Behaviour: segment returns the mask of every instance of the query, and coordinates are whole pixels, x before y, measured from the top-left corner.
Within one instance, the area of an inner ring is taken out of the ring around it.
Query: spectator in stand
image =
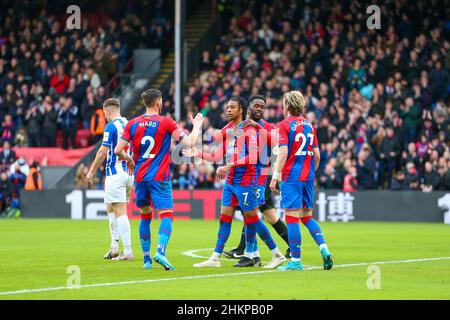
[[[399,154],[400,146],[397,140],[394,136],[394,129],[391,127],[386,127],[386,136],[381,142],[379,150],[379,155],[380,159],[378,171],[378,185],[384,189],[386,180],[388,183],[391,181],[392,175],[396,165],[396,160]]]
[[[8,114],[4,117],[4,122],[3,122],[1,127],[0,128],[0,141],[2,142],[7,141],[11,144],[13,143],[13,139],[15,134],[15,131],[12,119],[12,115]]]
[[[414,101],[413,97],[407,97],[404,104],[401,104],[400,116],[402,117],[404,123],[405,135],[405,143],[409,143],[415,140],[418,125],[420,118],[420,107],[418,103]]]
[[[357,178],[361,190],[369,190],[374,188],[374,181],[375,165],[373,160],[370,154],[370,150],[368,147],[364,147],[358,154],[357,167]]]
[[[214,167],[211,163],[204,161],[203,161],[201,165],[197,167],[198,171],[198,176],[197,180],[198,180],[196,188],[205,189],[213,189],[214,187],[214,179],[215,171]]]
[[[59,111],[58,118],[61,128],[63,139],[63,148],[68,150],[69,146],[69,138],[70,140],[72,149],[76,148],[77,119],[78,115],[78,107],[75,105],[73,105],[73,101],[71,97],[67,95],[62,101],[62,105]]]
[[[88,68],[84,77],[84,81],[85,80],[89,81],[90,85],[93,89],[93,92],[96,93],[98,89],[101,85],[101,79],[99,75],[95,72],[93,68]]]
[[[43,131],[42,136],[42,147],[56,147],[56,139],[58,124],[58,112],[56,109],[50,96],[45,96],[42,107],[43,121],[42,127]],[[61,97],[61,101],[63,101],[63,97]]]
[[[66,74],[65,73],[64,68],[64,64],[62,63],[58,63],[56,69],[56,74],[52,77],[50,83],[50,87],[57,93],[55,94],[61,95],[65,93],[69,87],[70,81],[70,77]]]
[[[174,183],[178,188],[182,190],[185,189],[192,190],[196,185],[196,180],[194,175],[197,174],[192,170],[188,170],[189,166],[186,164],[181,164],[178,169],[177,173],[174,177]]]
[[[42,145],[41,134],[42,136],[42,130],[43,114],[40,112],[37,104],[35,104],[29,108],[26,113],[25,120],[27,128],[28,136],[28,147],[41,147]]]
[[[358,187],[357,172],[357,168],[354,166],[352,166],[347,174],[344,179],[343,190],[345,192],[355,192],[357,191],[359,186]]]
[[[10,176],[10,181],[11,181],[14,188],[13,194],[13,198],[14,198],[18,199],[20,194],[20,190],[24,188],[25,186],[26,179],[26,175],[21,171],[21,168],[19,164],[18,164],[14,166],[15,170],[14,171]]]
[[[94,93],[90,91],[83,100],[81,105],[81,109],[80,109],[84,127],[86,130],[90,130],[90,123],[92,116],[94,113],[98,104],[98,102],[96,101]]]
[[[447,162],[447,167],[446,172],[442,174],[440,185],[443,190],[450,190],[450,161]]]
[[[406,165],[406,169],[407,171],[405,179],[406,184],[408,188],[408,190],[419,190],[419,177],[417,173],[417,171],[413,163],[412,162],[408,162]]]
[[[10,141],[4,141],[3,144],[3,149],[0,153],[0,171],[8,170],[9,166],[15,162],[16,160],[16,154],[14,150],[11,150],[11,146],[9,142]]]
[[[3,215],[9,206],[11,202],[14,189],[13,185],[9,179],[8,180],[8,176],[6,172],[2,172],[1,174],[0,172],[0,216]]]
[[[20,170],[23,174],[28,175],[30,169],[25,160],[23,157],[21,157],[15,161],[10,167],[9,172],[10,175],[13,174],[17,165],[20,167]]]
[[[390,189],[393,190],[406,190],[408,189],[408,185],[405,179],[405,172],[402,170],[401,170],[397,172],[395,176],[394,175],[390,184]]]
[[[425,165],[425,171],[421,180],[421,182],[420,187],[423,192],[430,192],[437,189],[439,185],[440,179],[440,178],[437,172],[433,169],[433,164],[432,166],[431,162],[426,162]]]
[[[14,141],[14,145],[17,147],[28,147],[28,137],[26,129],[22,126],[23,127],[20,127],[15,136]]]
[[[327,164],[324,172],[319,179],[319,185],[321,188],[328,189],[339,189],[341,188],[341,184],[336,173],[333,165],[331,164]]]

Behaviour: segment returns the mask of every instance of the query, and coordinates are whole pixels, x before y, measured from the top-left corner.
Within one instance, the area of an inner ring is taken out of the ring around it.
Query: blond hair
[[[283,96],[283,102],[290,114],[294,116],[298,116],[302,114],[305,104],[305,100],[303,94],[299,91],[294,90],[286,93]]]

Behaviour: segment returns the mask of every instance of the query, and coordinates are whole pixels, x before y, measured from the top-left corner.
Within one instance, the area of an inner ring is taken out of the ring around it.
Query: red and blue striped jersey
[[[258,144],[258,140],[257,129],[251,126],[243,127],[243,122],[238,126],[245,131],[243,136],[236,137],[227,130],[234,130],[234,125],[230,122],[221,130],[219,135],[214,137],[215,140],[220,139],[222,144],[225,149],[226,163],[235,163],[236,165],[231,168],[226,177],[226,183],[233,185],[248,186],[256,184],[257,178]]]
[[[271,133],[276,130],[276,126],[262,119],[257,123],[261,126],[260,130],[265,130],[265,137],[259,136],[259,145],[260,159],[258,163],[258,183],[257,181],[258,186],[266,186],[267,180],[269,173],[271,162],[270,163],[271,151]]]
[[[315,161],[313,155],[313,149],[318,147],[317,137],[314,129],[308,119],[301,117],[290,116],[278,124],[279,133],[279,146],[288,146],[288,154],[286,162],[282,170],[282,181],[290,181],[288,182],[300,181],[304,182],[309,181],[314,181],[315,169]]]
[[[176,140],[185,134],[178,126],[175,121],[167,117],[161,116],[157,114],[144,114],[133,119],[128,122],[124,130],[122,137],[125,141],[130,142],[134,152],[135,170],[135,182],[152,181],[166,181],[171,180],[170,170],[171,156],[170,158],[171,139],[173,135]]]

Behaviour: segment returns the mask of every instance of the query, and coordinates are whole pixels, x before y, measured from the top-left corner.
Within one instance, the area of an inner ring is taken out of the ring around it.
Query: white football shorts
[[[134,176],[130,176],[127,172],[118,172],[117,174],[106,177],[105,182],[105,190],[104,203],[128,203],[130,199],[131,190],[132,190],[134,182]]]

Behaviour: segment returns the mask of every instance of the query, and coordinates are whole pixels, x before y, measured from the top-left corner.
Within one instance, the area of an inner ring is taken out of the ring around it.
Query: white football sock
[[[211,255],[211,259],[216,260],[218,260],[220,256],[220,254],[216,252],[213,252],[212,257]]]
[[[324,243],[320,245],[319,244],[319,249],[322,250],[323,248],[327,248],[328,249],[327,245],[328,244]]]
[[[254,258],[254,254],[256,253],[252,252],[244,252],[244,256],[250,259],[253,259]]]
[[[124,247],[124,255],[132,255],[131,240],[131,229],[128,217],[126,215],[122,215],[117,218],[117,223],[120,236],[122,243]]]
[[[117,221],[114,213],[108,213],[109,222],[109,226],[111,237],[111,248],[116,249],[118,249],[119,245],[119,234],[118,230]]]
[[[274,257],[276,256],[283,255],[279,249],[280,248],[276,247],[275,248],[271,250],[271,252]]]

